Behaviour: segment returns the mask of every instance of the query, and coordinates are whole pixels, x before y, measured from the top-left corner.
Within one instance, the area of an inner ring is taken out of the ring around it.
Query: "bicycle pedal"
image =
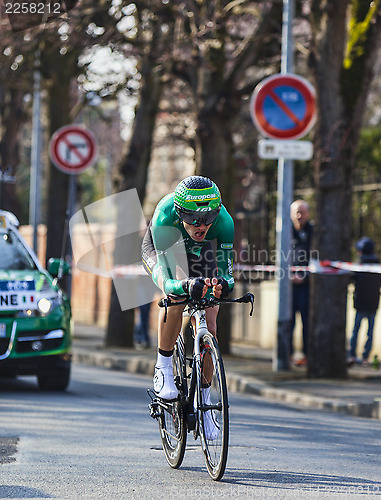
[[[152,389],[147,389],[147,393],[153,403],[156,399],[156,395]]]
[[[159,418],[161,415],[161,411],[157,402],[153,402],[148,405],[150,416],[155,419]]]

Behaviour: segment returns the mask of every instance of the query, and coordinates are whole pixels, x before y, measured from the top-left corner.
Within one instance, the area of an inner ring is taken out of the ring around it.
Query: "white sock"
[[[167,367],[172,366],[173,362],[172,364],[173,355],[169,356],[171,357],[164,356],[158,352],[157,357],[156,367],[159,368],[163,368]]]
[[[211,402],[210,395],[211,387],[206,387],[208,388],[202,388],[203,398],[203,402],[206,404],[210,404]]]

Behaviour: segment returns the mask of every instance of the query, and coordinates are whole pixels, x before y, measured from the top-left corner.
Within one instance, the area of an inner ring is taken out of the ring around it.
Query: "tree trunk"
[[[227,117],[218,113],[214,110],[203,109],[198,116],[197,135],[197,145],[196,149],[197,157],[197,174],[209,177],[215,182],[221,191],[222,201],[229,212],[234,213],[234,188],[235,180],[234,176],[233,149],[231,129],[231,121],[235,118],[232,116]]]
[[[1,116],[2,130],[0,146],[0,169],[6,176],[11,178],[15,176],[17,172],[17,168],[20,160],[19,155],[19,137],[22,126],[25,121],[27,116],[23,109],[23,101],[24,93],[21,89],[17,89],[4,90],[3,94],[6,102],[1,106],[4,111],[3,115]],[[5,210],[12,212],[19,218],[21,217],[21,207],[17,197],[14,182],[9,182],[0,179],[0,207]]]
[[[105,341],[105,346],[110,347],[124,347],[128,348],[133,346],[134,311],[134,309],[123,311],[122,312],[114,284],[113,283],[111,292],[109,316]]]
[[[119,169],[121,177],[118,189],[120,191],[136,188],[142,204],[145,197],[149,163],[151,158],[151,152],[153,136],[156,118],[159,106],[162,88],[162,78],[160,73],[154,70],[154,61],[148,56],[143,63],[141,73],[143,81],[139,103],[136,109],[132,135],[127,154],[122,161]]]
[[[321,260],[346,260],[350,259],[351,239],[351,215],[354,159],[365,106],[365,102],[373,76],[374,58],[380,43],[380,14],[375,16],[375,23],[371,25],[361,41],[362,51],[352,55],[352,64],[344,69],[345,42],[346,38],[348,1],[336,2],[331,1],[329,7],[322,11],[319,6],[320,2],[315,2],[315,9],[312,14],[313,44],[310,60],[316,84],[319,113],[315,135],[315,155],[314,160],[316,195],[316,210],[315,245]],[[345,345],[347,288],[348,278],[344,276],[332,276],[316,275],[312,277],[310,344],[308,373],[310,377],[346,378],[346,350]],[[354,3],[352,14],[357,22],[362,22],[369,8],[369,1],[360,0]]]
[[[57,258],[61,256],[63,241],[66,229],[66,213],[68,206],[68,197],[69,175],[61,171],[50,162],[49,165],[48,190],[47,211],[47,235],[46,262],[52,257]],[[58,79],[49,89],[49,108],[50,124],[49,135],[50,137],[61,127],[69,124],[69,94],[70,80]]]
[[[230,213],[234,215],[234,185],[235,181],[234,176],[233,151],[232,136],[230,126],[234,116],[227,117],[221,112],[220,114],[215,110],[203,109],[199,114],[197,132],[197,174],[209,177],[215,182],[221,191],[222,202]],[[231,305],[224,305],[220,307],[217,321],[218,329],[219,346],[222,354],[230,354],[231,326]]]
[[[60,127],[70,124],[70,85],[76,74],[77,68],[78,50],[72,52],[62,56],[54,50],[49,53],[47,49],[41,58],[42,68],[42,73],[48,80],[48,115],[50,120],[49,131],[50,138]],[[68,238],[66,222],[66,215],[68,203],[69,175],[58,170],[51,162],[49,165],[48,184],[47,217],[47,235],[46,262],[52,257],[60,257],[64,238]],[[64,255],[65,256],[69,244],[65,244]]]
[[[160,73],[154,70],[154,59],[149,55],[144,60],[142,66],[142,88],[139,103],[136,110],[132,136],[128,151],[120,167],[121,178],[118,187],[118,191],[136,188],[142,205],[145,195],[148,170],[151,155],[151,151],[155,121],[160,101],[162,82]],[[134,309],[122,311],[113,285],[112,291],[108,324],[105,342],[106,346],[133,346]],[[125,254],[125,248],[119,248],[123,244],[123,238],[118,238],[115,243],[115,256]],[[118,217],[125,218],[127,214],[121,213]]]

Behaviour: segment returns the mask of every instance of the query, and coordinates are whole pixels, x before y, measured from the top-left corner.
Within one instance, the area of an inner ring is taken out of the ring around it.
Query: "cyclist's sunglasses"
[[[216,209],[205,212],[199,212],[201,213],[193,212],[177,211],[178,214],[181,220],[186,223],[197,227],[203,224],[208,225],[212,224],[212,223],[216,218],[220,212],[220,208]]]

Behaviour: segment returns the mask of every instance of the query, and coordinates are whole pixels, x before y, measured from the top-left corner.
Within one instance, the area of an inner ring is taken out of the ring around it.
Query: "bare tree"
[[[143,3],[136,6],[136,25],[138,37],[132,42],[137,49],[139,73],[141,77],[138,102],[136,109],[131,138],[125,154],[120,162],[116,190],[121,191],[136,188],[142,205],[145,196],[148,168],[150,162],[152,142],[155,123],[160,101],[163,81],[167,73],[167,52],[171,31],[169,24],[165,26],[169,10],[160,2],[151,2],[149,7]],[[122,346],[129,347],[133,345],[134,309],[122,311],[118,299],[115,287],[112,286],[109,317],[105,344],[109,346]],[[129,244],[134,242],[121,238],[116,240],[115,245],[114,259],[117,264],[119,259],[124,262],[123,257],[130,251],[137,253],[135,248],[129,248]],[[122,213],[117,215],[122,219],[126,217],[126,213]],[[150,10],[154,7],[154,12]]]
[[[83,69],[79,59],[84,50],[95,45],[108,43],[110,38],[116,29],[115,25],[116,21],[108,12],[110,7],[110,0],[102,0],[95,6],[89,1],[85,1],[73,9],[68,20],[62,19],[50,24],[37,35],[41,61],[40,67],[48,97],[49,137],[62,126],[72,123],[78,103],[73,101],[71,94],[71,86]],[[50,162],[48,180],[47,219],[48,230],[47,234],[46,261],[51,257],[61,256],[67,226],[67,215],[69,180],[69,176],[56,168]]]
[[[63,125],[69,124],[73,120],[72,109],[74,104],[70,97],[70,89],[73,82],[82,70],[79,63],[79,57],[87,47],[108,42],[110,36],[119,37],[116,27],[117,21],[110,13],[111,0],[100,0],[95,7],[89,0],[85,0],[77,7],[71,11],[68,18],[49,19],[47,25],[40,15],[22,16],[16,19],[12,18],[13,34],[8,28],[1,40],[2,53],[0,61],[2,70],[2,77],[0,83],[2,90],[0,101],[1,115],[1,141],[0,150],[2,169],[10,169],[11,174],[15,175],[18,163],[18,144],[21,127],[28,116],[24,113],[23,98],[28,93],[32,93],[32,78],[37,51],[40,55],[40,70],[42,74],[43,86],[48,95],[48,117],[50,124],[50,135]],[[47,250],[46,259],[52,256],[58,256],[61,252],[67,206],[68,176],[59,171],[50,165],[48,180],[48,196],[47,207],[48,217]],[[17,213],[17,199],[10,185],[7,189],[9,207]],[[67,2],[67,9],[73,8],[75,2]],[[2,29],[8,21],[2,18]]]
[[[0,205],[2,209],[8,210],[14,213],[19,217],[21,216],[21,208],[16,195],[14,178],[15,179],[17,172],[17,167],[20,161],[19,154],[19,140],[22,127],[28,116],[25,106],[24,100],[25,90],[21,88],[3,88],[0,92],[1,135],[0,146],[0,171],[1,175],[0,182]]]
[[[208,2],[194,2],[192,0],[176,2],[176,36],[174,48],[174,73],[187,81],[192,93],[196,116],[196,173],[212,178],[220,188],[224,205],[232,212],[234,208],[234,145],[233,140],[234,124],[245,98],[252,92],[255,86],[267,72],[276,72],[279,63],[282,3],[277,1],[271,2],[257,2],[251,1],[233,2],[212,0]],[[224,306],[219,313],[219,339],[221,350],[225,353],[229,352],[230,338],[230,309]],[[266,69],[261,68],[265,60],[267,65]]]
[[[311,0],[310,5],[310,21],[312,32],[312,45],[310,53],[310,66],[315,80],[319,113],[315,133],[315,149],[314,164],[316,195],[316,246],[321,259],[338,260],[349,260],[351,244],[351,215],[354,160],[367,99],[381,42],[381,3],[364,0],[329,0],[325,2]],[[345,342],[347,279],[342,276],[315,275],[312,280],[312,316],[311,320],[309,374],[313,377],[346,377]]]
[[[20,160],[19,142],[23,126],[30,116],[28,106],[24,99],[25,95],[31,92],[34,56],[32,51],[25,55],[25,44],[24,35],[11,33],[4,18],[0,22],[2,33],[0,44],[0,65],[1,69],[0,84],[0,202],[1,208],[14,212],[19,218],[21,214],[21,207],[16,194],[16,187],[13,179],[17,177],[18,167]]]

